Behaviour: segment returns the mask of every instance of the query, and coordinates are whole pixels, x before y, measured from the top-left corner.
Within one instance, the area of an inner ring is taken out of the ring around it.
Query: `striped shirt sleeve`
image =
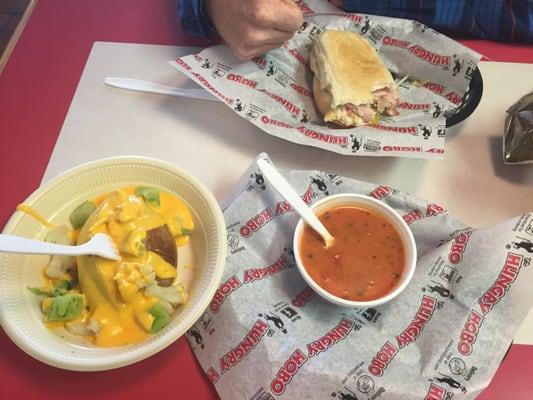
[[[344,7],[346,11],[389,16],[417,20],[437,30],[453,34],[465,34],[481,38],[505,41],[528,42],[533,42],[533,2],[529,0],[375,0],[371,1],[365,0],[344,0]]]
[[[529,0],[344,0],[344,9],[349,12],[355,12],[411,19],[417,20],[435,29],[452,35],[463,34],[486,39],[521,42],[533,42],[533,1]],[[179,14],[183,30],[187,33],[208,38],[212,38],[217,34],[205,10],[205,0],[179,0]]]
[[[216,36],[216,31],[211,22],[205,10],[205,0],[179,0],[179,16],[182,28],[185,33],[210,39]]]

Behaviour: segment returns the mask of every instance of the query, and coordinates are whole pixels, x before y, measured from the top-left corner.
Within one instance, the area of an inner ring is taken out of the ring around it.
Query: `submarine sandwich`
[[[316,39],[310,58],[310,67],[314,74],[313,85],[313,94],[316,106],[324,117],[324,121],[338,127],[347,128],[376,123],[382,115],[394,116],[400,114],[395,110],[400,100],[395,82],[392,76],[368,41],[357,33],[346,31],[326,30]]]

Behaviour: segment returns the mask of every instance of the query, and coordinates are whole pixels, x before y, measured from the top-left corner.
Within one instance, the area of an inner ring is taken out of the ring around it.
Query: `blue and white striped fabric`
[[[344,7],[345,11],[412,19],[417,20],[435,29],[446,33],[470,35],[475,37],[505,41],[528,42],[533,42],[533,0],[344,0]],[[187,33],[205,37],[211,37],[215,31],[205,11],[204,0],[179,0],[179,11],[182,27]]]

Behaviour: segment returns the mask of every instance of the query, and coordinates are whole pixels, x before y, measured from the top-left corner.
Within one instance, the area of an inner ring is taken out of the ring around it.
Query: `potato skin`
[[[176,243],[167,225],[163,225],[163,226],[147,231],[146,241],[145,243],[147,251],[151,251],[157,254],[176,269],[177,265],[178,256]],[[174,280],[173,278],[161,279],[163,278],[156,278],[159,286],[166,287],[171,286]]]

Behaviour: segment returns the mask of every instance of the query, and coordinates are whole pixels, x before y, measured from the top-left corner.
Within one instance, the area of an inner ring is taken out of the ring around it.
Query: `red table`
[[[177,0],[94,0],[85,2],[69,0],[40,0],[37,5],[0,79],[0,176],[2,184],[2,195],[0,199],[0,227],[5,224],[17,204],[38,187],[59,133],[93,42],[107,41],[175,45],[206,45],[203,41],[186,36],[180,31],[177,14]],[[203,374],[184,338],[149,359],[135,365],[112,371],[92,373],[79,373],[60,370],[37,362],[18,349],[4,333],[0,331],[0,399],[64,399],[97,398],[101,400],[121,397],[131,399],[216,399],[216,393]],[[533,399],[533,380],[529,378],[533,372],[533,346],[514,345],[482,399]],[[461,41],[494,61],[524,62],[533,63],[533,46],[515,45],[476,40]]]

